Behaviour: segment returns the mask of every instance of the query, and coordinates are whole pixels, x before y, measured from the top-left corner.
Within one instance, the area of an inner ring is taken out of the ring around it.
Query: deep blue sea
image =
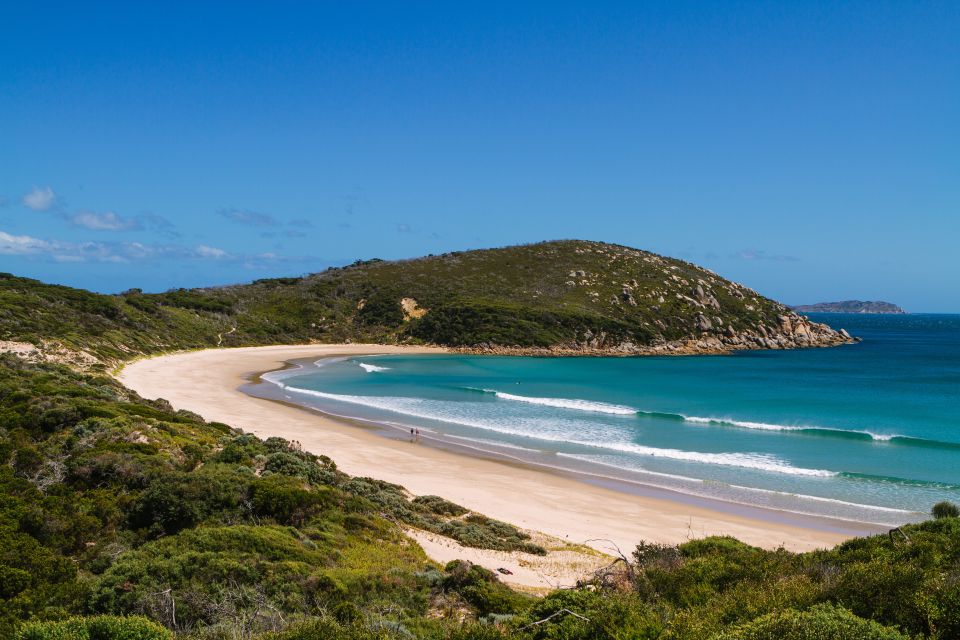
[[[960,315],[865,315],[811,314],[812,318],[864,338],[860,344],[824,349],[743,352],[728,356],[605,358],[543,358],[457,355],[369,356],[325,360],[265,376],[282,387],[285,398],[334,414],[376,421],[406,433],[419,427],[425,437],[560,468],[732,502],[888,525],[919,519],[939,500],[960,501]]]

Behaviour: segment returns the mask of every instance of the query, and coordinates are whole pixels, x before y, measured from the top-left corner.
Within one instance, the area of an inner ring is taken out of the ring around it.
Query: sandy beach
[[[284,367],[286,362],[297,358],[398,353],[439,353],[443,349],[348,344],[344,345],[307,345],[217,349],[173,354],[131,362],[116,375],[122,383],[147,398],[164,398],[177,409],[188,409],[211,421],[223,422],[263,437],[277,436],[300,442],[306,450],[332,457],[340,469],[352,475],[369,476],[402,485],[415,495],[437,494],[486,515],[574,544],[585,544],[608,553],[612,542],[627,553],[641,540],[674,544],[705,535],[732,535],[745,542],[767,548],[783,547],[798,551],[833,546],[850,536],[823,527],[795,525],[764,518],[747,517],[723,510],[626,493],[537,468],[486,459],[379,436],[370,429],[361,428],[308,410],[250,396],[237,389],[261,373]],[[560,572],[548,577],[531,570],[530,575],[514,581],[531,586],[547,586],[573,577]],[[438,560],[450,560],[451,547],[427,542],[420,540],[428,554]],[[503,561],[497,556],[469,550],[475,560],[488,565]]]

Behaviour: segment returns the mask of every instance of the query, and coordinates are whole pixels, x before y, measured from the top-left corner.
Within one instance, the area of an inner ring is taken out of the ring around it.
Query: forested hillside
[[[622,246],[582,241],[560,241],[498,249],[459,252],[395,262],[372,260],[303,277],[262,280],[250,284],[149,294],[134,290],[117,295],[103,295],[12,276],[0,275],[0,340],[37,345],[43,353],[69,351],[89,354],[91,360],[115,363],[134,356],[175,349],[291,343],[352,341],[426,343],[485,350],[541,350],[558,353],[667,353],[712,352],[742,348],[783,348],[840,344],[850,339],[825,326],[807,321],[780,304],[749,289],[689,263]]]

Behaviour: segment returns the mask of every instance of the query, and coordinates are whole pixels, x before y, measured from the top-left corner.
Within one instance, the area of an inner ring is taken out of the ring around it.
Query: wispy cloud
[[[52,209],[57,202],[57,196],[49,186],[43,187],[35,187],[29,192],[22,197],[21,201],[23,205],[32,210],[37,211],[46,211]]]
[[[77,226],[92,230],[123,231],[143,229],[143,226],[138,219],[120,216],[113,212],[98,213],[87,211],[81,211],[70,217],[71,223]]]
[[[228,256],[227,252],[221,249],[205,245],[200,245],[196,248],[196,252],[200,257],[211,258],[223,258]]]
[[[795,262],[801,259],[795,256],[776,254],[769,254],[763,250],[755,249],[744,249],[731,256],[732,258],[751,261],[766,261],[789,262]]]
[[[100,212],[81,210],[69,213],[61,197],[56,194],[50,186],[35,186],[21,198],[21,204],[34,211],[52,211],[56,217],[65,221],[74,226],[95,231],[123,232],[149,230],[170,238],[179,238],[180,234],[172,222],[160,215],[147,211],[135,216],[125,216],[112,211]],[[0,195],[0,207],[6,206],[9,201]]]
[[[149,230],[171,238],[177,238],[181,236],[172,222],[162,216],[149,212],[134,216],[123,216],[111,211],[100,213],[88,211],[80,211],[72,215],[62,214],[62,217],[75,226],[97,231],[114,231],[119,232]]]
[[[178,238],[182,235],[176,230],[176,226],[168,219],[160,215],[148,211],[139,215],[135,218],[142,228],[158,232],[166,236],[173,238]]]
[[[259,227],[266,227],[279,226],[280,222],[275,218],[272,215],[248,210],[238,209],[220,209],[217,214],[235,223]]]
[[[301,219],[297,219],[291,220],[287,223],[288,226],[295,227],[303,229],[310,229],[314,228],[313,222],[307,219]]]
[[[27,255],[49,251],[54,247],[51,243],[28,236],[24,235],[20,236],[12,235],[0,230],[0,254],[5,255]]]
[[[269,252],[252,254],[232,253],[218,247],[202,244],[194,246],[187,246],[176,244],[153,244],[134,242],[72,242],[53,239],[44,239],[26,235],[15,235],[0,230],[0,255],[17,256],[63,263],[101,262],[106,263],[128,263],[148,261],[171,260],[219,261],[240,265],[249,268],[259,268],[284,264],[308,264],[314,266],[332,264],[331,261],[308,255],[290,256]]]
[[[229,257],[228,253],[221,249],[204,245],[189,247],[173,244],[149,244],[134,242],[71,242],[52,239],[48,240],[25,235],[15,235],[0,231],[0,255],[31,256],[50,259],[59,262],[127,262],[167,258],[186,259],[219,259]]]
[[[334,264],[344,264],[348,261],[342,260],[332,262],[328,260],[324,260],[318,257],[305,255],[297,256],[282,255],[272,252],[262,252],[264,253],[242,256],[230,256],[235,260],[241,262],[245,268],[253,269],[257,269],[280,264],[309,264],[314,266]]]
[[[414,232],[413,228],[409,225],[405,223],[400,223],[396,225],[396,230],[398,233],[405,234],[413,233]]]

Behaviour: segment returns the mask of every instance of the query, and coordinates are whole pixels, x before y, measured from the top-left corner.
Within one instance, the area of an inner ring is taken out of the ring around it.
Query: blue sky
[[[362,258],[396,258],[557,238],[583,238],[621,243],[695,261],[788,303],[852,298],[893,300],[914,311],[960,312],[960,4],[955,2],[371,3],[57,3],[0,1],[0,270],[103,291],[207,285],[310,272]]]

